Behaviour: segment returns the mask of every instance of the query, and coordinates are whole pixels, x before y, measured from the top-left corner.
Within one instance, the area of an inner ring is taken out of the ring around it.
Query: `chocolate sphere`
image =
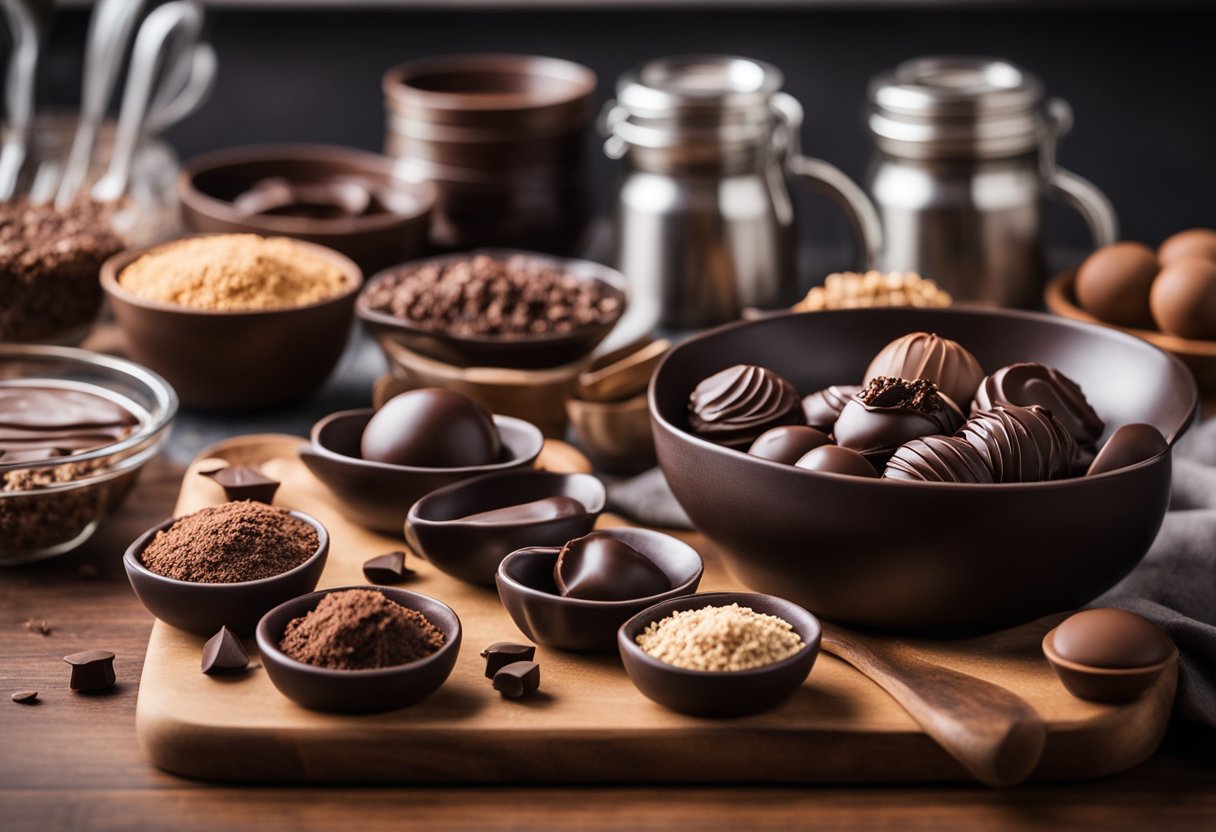
[[[1162,268],[1184,259],[1197,258],[1216,262],[1216,229],[1197,228],[1180,232],[1166,239],[1158,248],[1158,259]]]
[[[923,379],[909,380],[881,376],[874,379],[844,407],[833,429],[837,444],[859,452],[876,465],[882,465],[900,445],[920,437],[937,434],[948,435],[955,433],[964,421],[963,414],[952,401],[940,395],[934,383]]]
[[[1038,363],[1025,362],[1006,366],[984,379],[976,392],[973,411],[989,410],[999,404],[1010,404],[1025,407],[1036,404],[1044,407],[1063,423],[1080,447],[1092,451],[1105,426],[1088,402],[1080,386],[1054,368]]]
[[[996,483],[1040,482],[1072,476],[1080,464],[1080,452],[1070,433],[1052,413],[1039,405],[1024,407],[1013,405],[998,405],[992,409],[978,412],[969,419],[959,432],[958,436],[973,445],[983,458]]]
[[[940,391],[961,408],[971,400],[984,374],[978,362],[970,352],[956,342],[930,333],[915,332],[894,340],[881,350],[871,362],[863,378],[865,384],[876,378],[882,376],[912,380],[924,379],[935,383]]]
[[[1153,327],[1153,318],[1149,306],[1149,293],[1159,269],[1157,258],[1153,251],[1142,244],[1134,242],[1120,242],[1097,249],[1082,263],[1077,272],[1075,287],[1078,302],[1083,309],[1103,321],[1117,325],[1144,329]]]
[[[833,385],[810,394],[803,398],[802,403],[803,412],[807,425],[826,433],[831,433],[838,415],[850,398],[862,389],[857,385]]]
[[[690,425],[695,433],[718,443],[738,447],[746,447],[766,430],[780,425],[801,424],[803,417],[799,397],[793,386],[774,372],[760,366],[740,364],[725,369],[701,381],[692,392],[689,402]]]
[[[1164,437],[1156,427],[1146,424],[1129,424],[1121,427],[1112,434],[1088,468],[1087,475],[1091,476],[1125,468],[1155,457],[1168,450],[1168,444]]]
[[[831,443],[830,438],[823,432],[814,428],[803,426],[781,426],[767,431],[755,440],[747,452],[751,455],[785,464],[793,465],[810,450]]]
[[[910,481],[961,483],[993,483],[993,477],[983,457],[975,447],[963,439],[946,436],[926,436],[907,443],[898,448],[884,470],[883,478]]]
[[[1116,608],[1095,608],[1081,611],[1064,620],[1056,629],[1053,644],[1056,654],[1068,661],[1089,667],[1113,669],[1141,668],[1158,664],[1170,658],[1175,650],[1173,643],[1157,625],[1136,613]]]
[[[498,431],[489,412],[463,394],[439,388],[424,388],[400,394],[383,405],[365,427],[361,441],[361,455],[366,460],[402,466],[430,468],[450,468],[489,465],[500,459],[501,447]]]
[[[559,592],[563,596],[582,600],[605,601],[620,601],[644,598],[672,589],[670,579],[654,562],[625,542],[606,534],[593,533],[565,543],[554,566],[554,579]]]
[[[1202,340],[1216,340],[1216,261],[1194,258],[1177,261],[1162,269],[1152,287],[1150,301],[1153,318],[1162,331],[1182,338]]]
[[[858,452],[835,445],[824,445],[810,451],[796,462],[796,467],[807,470],[861,477],[878,478],[878,472],[870,462]]]

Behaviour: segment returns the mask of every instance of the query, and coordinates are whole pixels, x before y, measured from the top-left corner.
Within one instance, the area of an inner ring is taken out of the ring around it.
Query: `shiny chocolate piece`
[[[689,399],[689,421],[694,432],[717,443],[741,447],[748,445],[766,430],[782,425],[800,424],[803,420],[800,400],[794,387],[787,381],[771,371],[759,366],[739,364],[716,373],[697,384]]]
[[[1081,611],[1064,620],[1055,630],[1054,650],[1061,659],[1090,667],[1109,669],[1127,669],[1151,666],[1167,660],[1174,652],[1174,644],[1157,625],[1136,613],[1116,608],[1096,608]]]
[[[14,702],[20,704],[33,705],[38,703],[38,691],[20,691],[12,694],[10,698]]]
[[[1198,340],[1216,340],[1216,261],[1194,257],[1174,262],[1162,269],[1151,287],[1150,306],[1153,319],[1162,331],[1183,338]]]
[[[69,685],[72,690],[81,691],[97,691],[113,687],[116,681],[113,663],[115,656],[112,652],[101,650],[88,650],[64,656],[64,661],[72,667]]]
[[[587,514],[587,508],[579,501],[571,497],[563,495],[556,495],[519,504],[481,512],[458,518],[458,522],[482,525],[502,525],[516,523],[528,523],[553,520],[568,517],[575,517]]]
[[[1116,430],[1100,450],[1087,470],[1086,475],[1091,476],[1125,468],[1155,457],[1167,451],[1170,446],[1158,429],[1151,425],[1138,423],[1123,426]]]
[[[830,434],[841,411],[851,397],[861,391],[861,385],[833,385],[808,395],[802,399],[802,408],[807,425]]]
[[[374,584],[385,585],[400,583],[415,576],[416,572],[405,565],[406,554],[402,551],[395,551],[374,557],[364,562],[362,569],[365,579]]]
[[[518,661],[505,665],[494,674],[492,683],[495,690],[499,691],[504,698],[517,699],[533,694],[538,690],[540,683],[540,667],[535,661]]]
[[[423,388],[402,393],[389,401],[372,417],[363,431],[360,446],[363,460],[419,468],[452,468],[488,465],[498,460],[501,454],[500,437],[490,414],[473,400],[459,393],[439,388]]]
[[[666,573],[648,557],[618,538],[599,533],[593,533],[568,542],[562,548],[553,567],[553,576],[559,595],[575,599],[599,601],[625,601],[653,596],[671,590],[672,584]]]
[[[201,673],[209,675],[243,671],[249,667],[249,657],[242,642],[228,627],[224,626],[204,644],[201,656]]]
[[[767,431],[757,438],[748,450],[749,454],[765,459],[786,464],[793,465],[808,452],[818,447],[832,443],[828,435],[814,428],[803,426],[781,426]]]
[[[0,381],[0,464],[41,461],[81,453],[118,442],[131,434],[139,422],[135,415],[112,399],[89,391],[86,387],[39,385]]]
[[[534,660],[536,649],[535,645],[529,645],[506,642],[496,642],[481,651],[480,656],[486,660],[486,667],[485,674],[487,678],[494,678],[498,671],[508,665],[519,662],[530,662]]]
[[[294,181],[281,177],[270,177],[260,180],[233,200],[233,207],[244,216],[270,215],[322,219],[355,218],[375,213],[383,213],[383,207],[375,197],[368,182],[350,176],[334,176],[308,182]]]
[[[975,394],[973,412],[989,410],[998,405],[1015,405],[1025,407],[1040,405],[1048,410],[1067,428],[1079,447],[1092,452],[1105,427],[1104,423],[1090,405],[1078,384],[1054,368],[1040,363],[1024,362],[1007,366],[984,378]]]
[[[993,477],[983,457],[975,447],[963,439],[945,436],[926,436],[909,442],[898,448],[888,463],[882,476],[887,479],[911,481],[962,483],[993,483]]]
[[[1195,258],[1216,262],[1216,230],[1204,228],[1196,228],[1179,232],[1166,239],[1158,248],[1157,256],[1162,267],[1167,267],[1178,261]]]
[[[992,409],[978,412],[963,426],[958,435],[977,449],[991,472],[993,481],[999,483],[1038,482],[1073,476],[1081,460],[1080,451],[1068,430],[1051,412],[1039,405],[1024,407],[1013,405],[998,405]]]
[[[861,454],[853,450],[834,445],[825,445],[809,451],[795,463],[796,467],[807,470],[862,477],[875,478],[879,476],[873,465]]]
[[[964,408],[972,398],[984,375],[983,370],[974,356],[957,342],[926,332],[917,332],[906,335],[891,342],[879,352],[871,362],[863,378],[866,384],[878,377],[890,377],[910,380],[923,379],[935,383],[940,393],[948,397],[960,408]]]
[[[1135,242],[1120,242],[1097,249],[1082,263],[1077,272],[1075,287],[1078,302],[1083,309],[1100,320],[1122,326],[1145,329],[1153,328],[1153,318],[1150,312],[1149,299],[1150,290],[1159,271],[1158,259],[1155,253],[1145,245]]]
[[[929,435],[949,435],[955,433],[964,422],[963,414],[951,400],[942,396],[933,382],[923,379],[911,380],[880,376],[871,380],[866,387],[846,404],[835,424],[834,435],[839,445],[859,452],[873,463],[883,464],[898,447],[914,439]]]
[[[249,500],[271,504],[280,485],[279,481],[267,477],[254,467],[242,465],[230,465],[225,467],[208,471],[199,471],[201,475],[210,478],[222,487],[228,501]]]

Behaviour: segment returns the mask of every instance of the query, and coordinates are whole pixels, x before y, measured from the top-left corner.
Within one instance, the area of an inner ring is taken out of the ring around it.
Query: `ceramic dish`
[[[585,452],[598,469],[617,474],[636,473],[654,466],[656,456],[646,395],[642,393],[632,398],[618,402],[592,402],[575,399],[568,400],[565,406],[576,442]]]
[[[1126,702],[1137,698],[1154,685],[1166,669],[1177,661],[1179,653],[1176,647],[1167,659],[1152,665],[1130,668],[1102,668],[1081,664],[1061,657],[1055,650],[1054,639],[1057,627],[1045,634],[1041,649],[1064,686],[1077,697],[1100,702]]]

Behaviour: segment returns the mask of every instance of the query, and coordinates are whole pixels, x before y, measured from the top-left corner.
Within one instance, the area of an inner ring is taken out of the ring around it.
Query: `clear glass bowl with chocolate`
[[[38,560],[71,551],[90,537],[108,514],[120,505],[136,482],[141,467],[161,450],[177,408],[177,395],[162,378],[134,363],[70,347],[0,345],[0,565]]]

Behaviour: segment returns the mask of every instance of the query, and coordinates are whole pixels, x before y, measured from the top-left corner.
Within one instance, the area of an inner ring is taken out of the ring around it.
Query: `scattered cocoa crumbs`
[[[24,626],[29,631],[44,636],[49,636],[53,630],[52,626],[44,619],[35,619],[31,618],[26,621]]]
[[[856,395],[865,404],[880,408],[891,408],[898,407],[926,414],[932,414],[942,409],[942,402],[936,383],[923,379],[909,380],[891,377],[881,376],[875,378]]]
[[[348,590],[325,595],[313,611],[288,623],[279,646],[286,655],[298,661],[329,669],[360,670],[397,666],[419,660],[439,650],[445,642],[444,634],[421,612],[403,606],[375,590]]]

